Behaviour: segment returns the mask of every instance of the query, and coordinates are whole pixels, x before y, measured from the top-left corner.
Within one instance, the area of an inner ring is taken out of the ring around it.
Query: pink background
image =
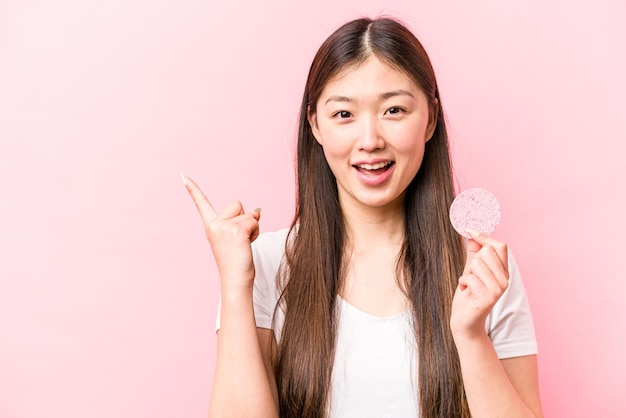
[[[626,153],[625,10],[622,1],[376,1],[244,2],[186,1],[4,0],[0,5],[0,410],[2,418],[59,417],[205,417],[216,357],[214,327],[219,282],[199,218],[177,175],[181,171],[197,179],[218,209],[232,198],[240,198],[248,208],[263,207],[262,230],[270,231],[287,225],[293,212],[293,143],[298,107],[306,73],[316,48],[339,24],[362,15],[392,14],[404,20],[424,42],[437,70],[452,137],[458,179],[462,187],[482,186],[497,194],[503,207],[503,222],[495,235],[511,244],[521,266],[535,318],[540,348],[540,383],[545,414],[552,417],[623,417],[626,335],[624,261]]]

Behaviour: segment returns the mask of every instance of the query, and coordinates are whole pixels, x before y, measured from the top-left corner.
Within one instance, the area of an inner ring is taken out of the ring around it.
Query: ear
[[[425,137],[427,143],[431,139],[437,126],[439,105],[437,97],[435,98],[433,103],[429,110],[429,119],[428,124],[426,129],[426,133]]]
[[[309,124],[311,128],[311,130],[317,142],[321,145],[320,135],[319,130],[317,119],[317,115],[316,113],[312,111],[310,106],[308,106],[307,109],[307,119]]]

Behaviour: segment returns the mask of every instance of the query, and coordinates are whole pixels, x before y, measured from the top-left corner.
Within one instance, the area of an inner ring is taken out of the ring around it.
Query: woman
[[[542,416],[537,383],[536,347],[530,314],[517,269],[504,243],[472,231],[465,247],[446,217],[454,194],[444,117],[433,69],[421,44],[403,25],[389,18],[374,19],[359,19],[343,25],[323,43],[312,63],[301,106],[297,156],[297,211],[291,229],[262,235],[258,241],[260,210],[245,211],[238,201],[216,213],[193,180],[182,177],[200,212],[220,272],[221,300],[216,373],[209,416],[310,417],[423,417]]]

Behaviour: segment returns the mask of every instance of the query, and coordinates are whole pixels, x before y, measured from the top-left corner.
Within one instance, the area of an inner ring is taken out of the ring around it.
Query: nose
[[[361,133],[359,141],[359,149],[364,151],[371,152],[384,148],[385,144],[383,137],[379,119],[375,116],[369,116],[362,119],[362,124]]]

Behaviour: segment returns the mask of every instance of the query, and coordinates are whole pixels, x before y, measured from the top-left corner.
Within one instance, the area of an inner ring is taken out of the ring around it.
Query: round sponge
[[[501,219],[501,209],[499,203],[494,195],[485,189],[479,188],[472,188],[464,191],[456,196],[450,208],[450,220],[453,226],[458,233],[467,238],[471,238],[467,230],[474,230],[488,235],[494,232]]]

